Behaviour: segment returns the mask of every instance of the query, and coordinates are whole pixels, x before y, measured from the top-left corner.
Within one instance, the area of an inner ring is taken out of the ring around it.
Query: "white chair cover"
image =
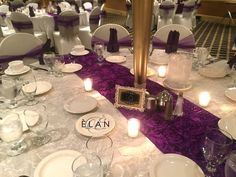
[[[170,1],[164,1],[164,3],[163,1],[159,7],[159,16],[157,28],[158,29],[166,25],[172,24],[173,22],[172,20],[174,16],[176,9],[176,4]]]
[[[74,11],[65,11],[61,13],[58,18],[58,24],[59,32],[54,32],[53,34],[55,45],[56,51],[61,55],[70,53],[72,48],[76,45],[81,44],[81,42],[78,36],[79,30],[79,14]]]
[[[161,49],[165,49],[169,33],[171,30],[175,30],[179,32],[180,34],[179,39],[179,43],[178,47],[180,50],[189,51],[193,50],[195,47],[195,39],[193,34],[189,29],[182,25],[176,24],[170,24],[172,25],[167,25],[157,30],[155,34],[153,35],[152,44],[153,48]]]
[[[41,40],[42,40],[43,43],[46,43],[47,39],[47,37],[45,33],[43,32],[34,32],[33,28],[33,24],[28,16],[20,12],[12,12],[10,18],[13,26],[16,32],[20,32],[29,33],[34,35]]]
[[[36,3],[30,3],[26,5],[27,9],[30,5],[30,7],[34,7],[32,8],[36,10],[37,8],[38,10],[38,4]]]
[[[93,7],[93,4],[90,2],[84,2],[82,5],[85,10],[87,11],[91,11]]]
[[[9,6],[7,5],[1,5],[0,8],[0,12],[5,13],[9,12]]]
[[[71,5],[67,2],[64,1],[58,4],[61,9],[62,13],[64,11],[66,11],[71,9]]]

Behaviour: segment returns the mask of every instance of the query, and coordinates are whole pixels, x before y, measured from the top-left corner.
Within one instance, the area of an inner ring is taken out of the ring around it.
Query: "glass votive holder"
[[[85,91],[92,91],[93,87],[92,89],[92,80],[89,78],[88,78],[84,80],[84,87]]]
[[[128,120],[128,136],[134,138],[138,136],[140,128],[140,121],[138,119],[132,118]]]
[[[205,91],[204,91],[200,93],[199,96],[199,105],[203,107],[207,107],[209,105],[211,98],[209,92]]]

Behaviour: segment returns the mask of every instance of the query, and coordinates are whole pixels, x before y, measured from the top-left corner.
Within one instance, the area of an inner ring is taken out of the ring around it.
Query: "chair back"
[[[70,3],[64,1],[62,2],[61,2],[58,4],[61,9],[62,13],[64,11],[66,11],[71,9],[71,7]]]
[[[176,24],[170,24],[172,25],[167,25],[157,30],[155,34],[153,35],[152,42],[153,48],[161,49],[165,49],[166,46],[169,33],[171,30],[175,30],[179,32],[180,34],[179,39],[179,43],[178,48],[182,50],[189,51],[195,48],[195,39],[193,34],[189,29],[182,25]]]
[[[97,5],[91,12],[89,16],[89,22],[91,31],[93,31],[100,25],[101,11],[99,7]]]
[[[183,10],[182,15],[183,13],[183,18],[192,18],[193,12],[194,14],[195,6],[195,0],[190,0],[185,2],[184,3]]]
[[[106,46],[109,40],[110,28],[115,28],[117,31],[117,39],[120,46],[121,47],[128,47],[132,46],[132,42],[131,37],[129,33],[123,26],[116,24],[106,24],[97,28],[94,32],[92,36],[92,38],[91,42],[92,46],[97,42],[104,42]]]
[[[34,7],[32,8],[36,10],[37,8],[38,10],[38,4],[36,3],[30,3],[26,5],[27,9],[29,7]]]
[[[93,6],[94,5],[90,2],[86,2],[82,3],[82,5],[83,9],[90,12],[92,10]]]
[[[1,5],[0,8],[0,13],[5,13],[9,12],[9,6],[7,5]]]
[[[33,24],[29,17],[26,15],[20,12],[12,12],[10,18],[13,26],[16,32],[22,32],[27,33],[34,34],[33,28]]]
[[[160,4],[159,8],[160,18],[163,19],[168,19],[173,18],[173,17],[175,13],[176,8],[176,4],[170,1],[164,1]]]
[[[65,39],[70,40],[77,36],[78,34],[80,22],[80,19],[79,14],[74,11],[70,10],[60,13],[60,15],[58,17],[58,18],[57,22],[60,33],[61,36]]]
[[[13,60],[17,60],[22,59],[26,57],[31,57],[39,55],[43,54],[42,53],[42,41],[34,36],[35,35],[24,33],[16,33],[6,37],[1,41],[0,46],[0,63],[12,61]],[[20,46],[19,44],[20,42]]]

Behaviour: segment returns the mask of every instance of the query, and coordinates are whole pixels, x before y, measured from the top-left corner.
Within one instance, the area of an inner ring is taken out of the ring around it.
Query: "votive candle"
[[[158,76],[161,77],[165,77],[166,75],[167,67],[163,65],[164,66],[159,66],[158,69]]]
[[[85,91],[91,91],[92,89],[92,80],[89,78],[88,78],[84,80],[84,87]]]
[[[211,99],[209,92],[203,91],[205,92],[201,92],[199,95],[199,105],[203,107],[207,107],[208,106]]]
[[[138,119],[132,118],[128,120],[128,136],[133,138],[138,136],[140,127],[140,121]]]

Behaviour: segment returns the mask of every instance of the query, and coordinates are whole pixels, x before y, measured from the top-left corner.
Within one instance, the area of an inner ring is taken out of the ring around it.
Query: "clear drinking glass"
[[[15,156],[21,154],[27,150],[27,145],[22,138],[23,132],[23,126],[20,118],[18,114],[16,113],[7,113],[3,119],[0,124],[0,138],[5,142],[9,143],[11,147],[7,148],[7,154],[10,156]]]
[[[16,97],[19,93],[20,92],[17,86],[17,83],[15,78],[11,76],[3,75],[2,76],[2,94],[6,99],[10,100],[8,107],[11,108],[15,108],[19,105],[17,105]]]
[[[100,157],[102,162],[104,175],[107,176],[110,174],[110,170],[111,164],[113,160],[114,152],[113,143],[112,139],[108,136],[102,136],[100,137],[91,137],[87,140],[86,144],[86,148],[87,148],[89,153],[94,153],[98,156]]]
[[[224,161],[227,155],[230,151],[232,147],[233,141],[232,137],[230,134],[223,130],[215,128],[210,130],[206,133],[204,144],[202,150],[203,150],[203,154],[207,163],[206,170],[207,168],[208,174],[206,174],[206,177],[213,177],[215,172],[216,172],[218,165],[222,164]]]
[[[196,54],[197,62],[195,64],[197,68],[202,67],[204,67],[206,63],[206,61],[209,55],[209,48],[203,47],[198,47],[194,50],[195,56]]]
[[[41,146],[47,143],[51,140],[51,136],[46,132],[48,125],[48,115],[47,110],[45,105],[37,105],[37,106],[29,108],[23,112],[26,122],[26,123],[30,130],[31,131],[35,134],[34,135],[31,139],[32,144],[37,147]],[[33,124],[31,120],[35,120],[33,116],[39,116],[39,120],[37,122],[33,122]],[[37,114],[37,115],[35,114],[36,112]]]
[[[236,151],[232,151],[229,156],[226,162],[225,167],[225,177],[235,177],[236,175]]]
[[[50,52],[43,54],[43,58],[44,62],[49,68],[49,73],[52,74],[53,74],[53,68],[55,61],[55,53],[51,52]]]
[[[38,100],[35,99],[35,96],[37,88],[37,84],[35,76],[32,70],[26,74],[22,76],[21,77],[22,87],[22,91],[23,93],[26,97],[28,101],[28,102],[25,104],[29,106],[34,105],[38,103]]]
[[[236,88],[236,64],[233,64],[230,72],[230,75],[233,81],[231,86],[230,84],[230,88]]]
[[[53,72],[56,77],[62,77],[63,75],[62,70],[65,64],[64,57],[60,55],[56,55],[55,57],[55,61],[53,67]]]
[[[93,154],[83,154],[85,155],[81,155],[76,158],[75,159],[72,164],[73,177],[103,177],[103,172],[101,159],[97,155]]]
[[[94,50],[98,57],[97,59],[99,63],[102,63],[104,61],[104,57],[103,54],[104,56],[105,46],[103,42],[96,42],[94,45]]]

